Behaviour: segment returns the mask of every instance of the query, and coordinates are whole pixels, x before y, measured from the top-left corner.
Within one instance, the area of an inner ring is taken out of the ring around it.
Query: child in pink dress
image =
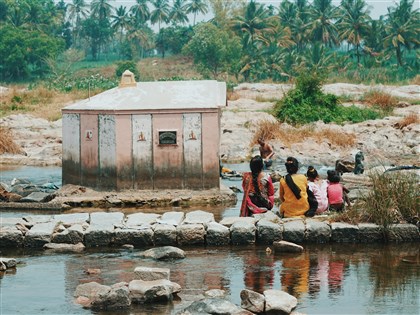
[[[318,207],[316,213],[317,214],[321,214],[327,210],[328,208],[328,202],[327,189],[328,183],[326,180],[322,180],[320,179],[317,171],[313,166],[309,166],[306,174],[308,179],[308,186],[310,190],[314,193],[314,195],[318,202]]]
[[[344,211],[345,201],[349,207],[351,204],[347,194],[350,191],[340,183],[340,176],[337,172],[333,170],[327,171],[328,179],[329,183],[327,189],[327,193],[329,206],[329,210],[338,211]]]

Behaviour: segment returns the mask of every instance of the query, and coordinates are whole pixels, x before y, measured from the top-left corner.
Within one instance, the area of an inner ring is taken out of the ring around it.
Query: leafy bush
[[[48,88],[53,88],[60,91],[65,92],[69,92],[75,90],[81,90],[102,91],[110,89],[116,87],[118,84],[118,80],[105,77],[99,74],[88,75],[90,76],[79,77],[75,77],[71,76],[63,78],[60,80],[55,80],[48,83]]]
[[[349,121],[354,123],[370,119],[375,119],[380,116],[377,111],[370,109],[360,109],[354,106],[346,107],[339,106],[339,101],[338,97],[332,94],[326,94],[321,91],[322,81],[321,77],[316,74],[310,74],[308,75],[300,75],[297,79],[295,88],[289,91],[283,99],[276,103],[274,110],[274,114],[280,121],[295,124],[303,124],[313,122],[320,120],[326,123],[334,122],[339,123],[343,123]]]
[[[121,62],[117,62],[117,67],[115,71],[117,78],[121,78],[122,74],[127,70],[131,71],[134,74],[136,81],[139,81],[140,75],[137,69],[136,63],[133,61],[119,61]]]

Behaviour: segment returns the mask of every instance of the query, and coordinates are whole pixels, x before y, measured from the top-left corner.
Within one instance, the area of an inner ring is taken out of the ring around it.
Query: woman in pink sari
[[[267,212],[267,211],[272,209],[274,204],[274,189],[270,175],[262,171],[264,166],[262,157],[258,155],[252,158],[250,162],[250,166],[251,172],[247,172],[243,174],[243,178],[242,185],[244,193],[243,199],[240,211],[240,216],[243,217],[251,216],[254,214]]]

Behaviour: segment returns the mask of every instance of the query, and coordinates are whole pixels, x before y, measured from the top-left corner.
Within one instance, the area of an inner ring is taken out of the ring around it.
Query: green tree
[[[131,55],[126,57],[133,58],[137,56],[144,58],[146,52],[154,48],[154,39],[153,32],[148,26],[144,24],[139,25],[131,23],[129,27],[127,33],[127,41],[129,48],[129,55]]]
[[[186,5],[186,13],[188,14],[192,13],[194,16],[193,22],[193,26],[195,26],[196,22],[196,17],[197,13],[199,13],[206,14],[208,11],[208,7],[205,1],[201,0],[190,0]]]
[[[148,5],[149,0],[136,0],[136,4],[131,7],[130,10],[134,16],[136,21],[137,26],[138,25],[146,23],[149,20],[150,16],[150,11]]]
[[[242,68],[241,72],[247,81],[250,78],[253,72],[258,70],[259,66],[262,62],[263,54],[263,47],[268,47],[275,33],[278,20],[278,16],[271,16],[265,6],[254,1],[250,1],[245,9],[244,15],[236,16],[232,21],[233,29],[241,39],[242,43],[242,52],[244,56],[242,59]]]
[[[112,6],[108,1],[110,0],[93,0],[91,4],[91,15],[96,17],[100,20],[102,20],[109,19],[111,15],[112,10]]]
[[[204,23],[197,26],[195,30],[195,34],[183,50],[184,53],[193,57],[195,63],[204,74],[210,73],[213,78],[217,78],[222,72],[227,71],[234,65],[238,63],[240,58],[240,45],[239,38],[226,31],[220,29],[210,23]]]
[[[4,80],[26,79],[32,76],[41,76],[45,74],[48,68],[45,64],[45,59],[51,57],[56,57],[64,48],[64,41],[60,38],[55,38],[37,30],[30,30],[21,28],[17,28],[11,25],[2,25],[0,28],[0,77]]]
[[[382,51],[383,51],[384,45],[384,39],[386,35],[385,30],[385,23],[382,16],[377,20],[372,20],[371,19],[369,29],[370,27],[370,32],[367,33],[364,39],[364,47],[369,53],[374,55]]]
[[[269,15],[269,12],[265,9],[264,5],[260,4],[253,0],[251,0],[247,6],[245,12],[243,16],[237,16],[233,21],[233,27],[238,33],[242,38],[243,47],[244,51],[254,51],[256,43],[268,43],[268,36],[274,32],[275,28],[274,17]]]
[[[87,18],[88,14],[88,7],[85,1],[86,0],[73,0],[72,2],[67,4],[67,7],[68,17],[71,22],[73,26],[73,41],[76,47],[79,46],[80,42],[80,36],[82,24],[82,20]]]
[[[91,47],[96,49],[92,49],[92,57],[97,60],[100,56],[101,52],[106,51],[107,45],[113,35],[113,31],[111,25],[110,19],[111,17],[112,7],[108,0],[93,0],[91,3],[91,14],[89,23],[84,24],[84,28],[88,24],[92,25],[92,30],[84,30],[85,37],[90,38]],[[96,20],[93,23],[92,20]]]
[[[167,45],[167,49],[174,54],[180,54],[184,46],[188,43],[194,34],[193,28],[190,26],[172,26],[165,29],[165,36]]]
[[[208,0],[209,6],[214,17],[211,20],[212,23],[222,29],[227,30],[231,28],[231,21],[233,17],[243,14],[243,10],[246,4],[246,0],[237,0],[233,1],[219,0]]]
[[[161,25],[162,22],[167,23],[170,11],[170,8],[168,0],[156,0],[152,1],[154,8],[154,9],[151,13],[150,19],[152,24],[154,24],[158,23],[158,33],[160,33]]]
[[[172,10],[170,11],[169,16],[169,20],[174,24],[180,23],[183,24],[188,22],[189,20],[187,16],[185,0],[175,0],[173,4]]]
[[[309,8],[307,5],[306,0],[299,0],[295,3],[286,0],[286,1],[281,2],[279,9],[280,24],[284,27],[290,29],[291,33],[291,38],[296,44],[299,51],[303,50],[307,41],[308,16],[308,12]]]
[[[315,0],[311,8],[310,6],[309,15],[310,21],[308,25],[309,28],[308,31],[313,40],[319,41],[325,45],[331,47],[338,45],[339,41],[338,33],[335,24],[334,26],[334,21],[337,17],[337,13],[336,9],[332,4],[332,0]]]
[[[360,47],[364,38],[370,31],[370,21],[369,10],[364,0],[341,0],[341,7],[339,10],[339,18],[337,22],[337,27],[339,34],[341,40],[346,40],[350,44],[354,45],[356,50],[357,62],[359,65],[360,61]]]
[[[82,26],[82,31],[81,35],[86,39],[89,44],[91,53],[92,59],[97,60],[99,59],[102,47],[109,39],[111,37],[112,31],[108,20],[100,20],[94,17],[90,17],[83,21]]]
[[[389,7],[387,17],[385,29],[386,35],[384,42],[385,47],[390,47],[394,49],[396,56],[398,65],[403,67],[403,57],[404,49],[409,50],[420,44],[419,36],[420,30],[420,14],[418,9],[414,10],[413,7],[413,0],[402,0],[394,7]]]
[[[8,15],[8,11],[9,7],[6,1],[4,0],[0,0],[0,23],[6,21],[6,19]]]
[[[124,31],[128,28],[130,21],[127,10],[125,6],[121,6],[116,9],[115,14],[111,16],[112,20],[112,26],[117,32],[119,29],[120,35],[120,44],[122,43]]]

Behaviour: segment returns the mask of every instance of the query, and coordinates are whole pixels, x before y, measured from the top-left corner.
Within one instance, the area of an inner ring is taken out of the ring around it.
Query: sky
[[[400,0],[364,0],[369,5],[370,11],[370,16],[375,19],[379,18],[382,14],[383,15],[387,14],[387,8],[391,6],[395,6]],[[125,6],[129,8],[135,4],[137,0],[110,0],[109,3],[115,7]],[[257,2],[263,4],[268,5],[272,5],[278,7],[283,0],[257,0]],[[205,15],[197,15],[197,21],[207,20],[211,18],[211,14],[209,13]],[[420,4],[420,0],[414,0],[414,8],[419,10]],[[341,0],[332,0],[333,5],[338,6],[341,2]],[[72,2],[72,0],[63,0],[67,3]],[[90,3],[92,0],[86,0],[86,3]],[[173,0],[168,0],[172,4]],[[228,1],[236,1],[234,0],[225,0]],[[190,19],[192,21],[192,14]],[[308,2],[312,2],[311,0]]]

